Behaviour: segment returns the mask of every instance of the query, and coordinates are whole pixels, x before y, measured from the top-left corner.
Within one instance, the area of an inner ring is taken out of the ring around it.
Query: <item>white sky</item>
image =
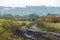
[[[0,6],[5,6],[18,7],[25,7],[26,5],[31,6],[55,6],[60,7],[60,0],[0,0]]]

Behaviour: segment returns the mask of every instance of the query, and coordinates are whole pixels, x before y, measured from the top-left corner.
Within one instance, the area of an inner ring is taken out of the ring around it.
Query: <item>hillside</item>
[[[52,7],[40,6],[32,6],[20,7],[4,7],[0,6],[0,13],[4,14],[8,14],[19,15],[24,15],[34,13],[36,13],[41,16],[44,15],[46,15],[48,13],[55,14],[59,14],[60,12],[60,7]]]

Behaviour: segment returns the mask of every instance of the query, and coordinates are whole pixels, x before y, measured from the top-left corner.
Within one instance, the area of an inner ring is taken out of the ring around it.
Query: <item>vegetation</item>
[[[60,30],[60,25],[59,21],[60,20],[56,21],[58,19],[53,19],[58,17],[49,17],[51,16],[47,17],[39,17],[38,15],[34,14],[30,14],[27,19],[27,16],[25,20],[25,18],[21,18],[17,17],[19,18],[13,17],[11,17],[13,16],[9,14],[8,18],[5,14],[5,17],[0,18],[0,40],[13,40],[11,39],[20,40],[25,40],[23,38],[14,34],[14,30],[15,31],[17,27],[26,26],[31,26],[37,24],[37,28],[39,28],[41,30],[52,32],[59,32]],[[31,19],[35,19],[31,21],[30,22]],[[7,19],[6,20],[6,18],[7,18]]]
[[[9,38],[12,39],[18,40],[22,40],[22,38],[20,37],[16,37],[18,36],[14,34],[14,30],[15,31],[17,27],[26,26],[24,25],[28,25],[32,22],[27,21],[23,21],[11,20],[7,19],[9,20],[5,19],[1,19],[0,22],[0,40],[8,40]]]
[[[60,30],[60,23],[45,23],[47,22],[43,23],[42,25],[38,25],[37,27],[42,30],[46,31],[55,32],[59,32]]]

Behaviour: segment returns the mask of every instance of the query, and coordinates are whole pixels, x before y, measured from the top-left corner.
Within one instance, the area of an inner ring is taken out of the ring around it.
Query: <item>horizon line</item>
[[[38,7],[38,6],[31,6],[28,5],[24,6],[0,6],[1,7]],[[60,7],[60,6],[48,6],[43,5],[39,6],[40,7]]]

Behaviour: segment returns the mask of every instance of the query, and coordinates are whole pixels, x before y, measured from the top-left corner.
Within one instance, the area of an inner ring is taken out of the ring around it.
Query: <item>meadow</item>
[[[19,26],[19,27],[25,24],[24,23],[26,23],[26,25],[30,23],[29,21],[14,21],[14,20],[6,20],[6,19],[0,19],[0,40],[23,40],[23,38],[20,37],[17,37],[16,35],[14,35],[14,33],[11,30],[12,29],[12,26],[11,25],[13,25],[17,27]],[[14,23],[14,24],[11,24],[11,23]],[[6,26],[6,29],[4,27]],[[5,26],[3,27],[3,26]],[[13,36],[12,36],[13,35]]]
[[[12,20],[0,19],[0,40],[28,40],[14,34],[13,29],[14,31],[16,27],[18,27],[28,25],[33,25],[33,22],[31,21],[22,21],[16,20]],[[45,22],[41,24],[39,24],[38,23],[37,28],[44,31],[53,32],[60,32],[60,23],[55,23],[49,22]]]

